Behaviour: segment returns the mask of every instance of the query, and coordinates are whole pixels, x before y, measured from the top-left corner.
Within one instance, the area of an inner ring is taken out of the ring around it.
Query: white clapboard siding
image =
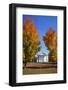
[[[39,55],[37,59],[37,62],[43,63],[44,62],[48,62],[48,56],[40,55]]]

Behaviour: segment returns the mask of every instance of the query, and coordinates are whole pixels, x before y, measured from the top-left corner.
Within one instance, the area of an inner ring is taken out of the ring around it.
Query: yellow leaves
[[[27,61],[32,61],[32,60],[37,52],[38,52],[38,49],[40,42],[39,36],[36,29],[34,24],[33,21],[29,20],[31,19],[26,19],[26,20],[23,26],[23,39],[24,53],[25,57]]]
[[[45,44],[48,48],[50,52],[49,55],[49,60],[52,62],[56,62],[57,60],[57,36],[55,31],[54,31],[51,27],[43,38]]]
[[[48,48],[50,50],[54,49],[56,47],[57,41],[57,36],[55,30],[54,32],[52,28],[51,27],[43,38],[44,42]]]
[[[23,26],[23,33],[26,33],[26,36],[29,38],[27,39],[31,39],[31,41],[38,44],[40,41],[39,36],[33,22],[29,19],[26,19],[26,20]]]

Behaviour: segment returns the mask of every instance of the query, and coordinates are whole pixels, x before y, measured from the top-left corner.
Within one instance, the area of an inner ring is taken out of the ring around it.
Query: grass
[[[46,74],[57,73],[57,67],[52,67],[52,65],[50,64],[27,64],[26,68],[23,69],[23,75],[38,74]],[[44,65],[49,67],[46,67],[48,68],[44,67],[45,66]],[[45,68],[39,67],[41,66]],[[35,67],[36,66],[36,68],[32,68]],[[53,66],[55,65],[54,63]],[[30,68],[30,66],[31,66],[31,67]],[[51,67],[50,68],[50,66],[51,66]],[[37,68],[38,67],[40,68]]]
[[[37,74],[46,74],[57,73],[57,68],[48,68],[40,69],[42,68],[38,69],[29,68],[25,68],[23,69],[23,73],[24,75]]]

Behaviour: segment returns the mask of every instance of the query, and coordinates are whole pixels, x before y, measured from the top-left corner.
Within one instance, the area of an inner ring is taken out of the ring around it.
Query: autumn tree
[[[40,41],[38,33],[33,21],[32,21],[28,18],[27,18],[24,23],[23,26],[23,51],[24,55],[23,56],[25,64],[28,62],[32,62],[34,60],[36,53],[40,50],[40,46],[38,45],[40,45]]]
[[[48,48],[49,52],[50,50],[49,56],[49,60],[53,62],[56,62],[57,60],[57,35],[55,31],[51,28],[49,28],[48,32],[46,32],[45,36],[43,38],[45,44]]]

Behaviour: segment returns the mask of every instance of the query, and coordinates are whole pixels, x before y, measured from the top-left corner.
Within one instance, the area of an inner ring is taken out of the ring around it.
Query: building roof
[[[36,55],[36,57],[39,56],[47,56],[46,53],[44,53],[40,51],[40,53],[39,51]]]

